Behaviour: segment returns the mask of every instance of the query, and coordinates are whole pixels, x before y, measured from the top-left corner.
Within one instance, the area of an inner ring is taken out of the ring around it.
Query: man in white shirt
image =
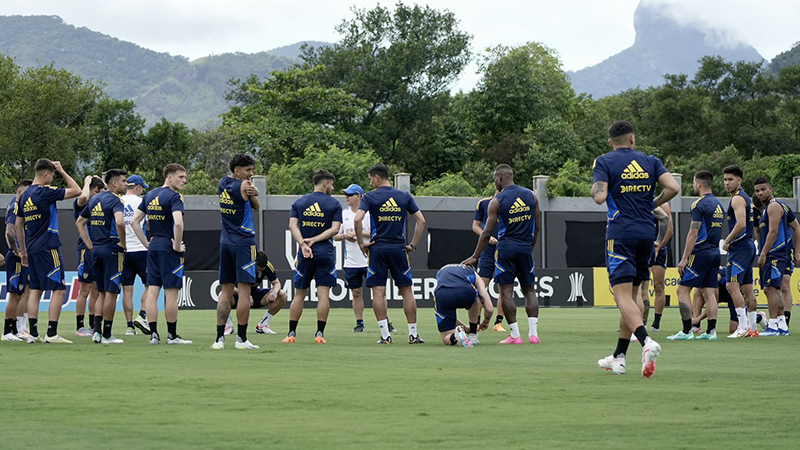
[[[124,266],[122,279],[123,293],[123,308],[127,323],[126,335],[136,335],[135,325],[145,334],[151,334],[144,309],[144,292],[142,296],[139,314],[133,320],[133,286],[137,275],[145,285],[146,283],[147,249],[135,235],[131,223],[133,217],[142,200],[142,192],[149,187],[140,175],[132,175],[127,177],[127,188],[126,193],[122,198],[124,206],[124,218],[126,229],[127,250],[124,256]]]
[[[333,237],[337,241],[344,241],[345,257],[344,267],[345,275],[345,287],[351,290],[352,303],[357,324],[352,332],[364,332],[363,314],[364,308],[362,288],[368,265],[368,260],[361,250],[357,241],[354,226],[354,218],[364,192],[360,185],[352,184],[341,191],[346,197],[346,203],[348,207],[342,210],[342,222],[339,233]],[[369,236],[371,220],[368,212],[363,220],[362,231],[364,236]]]

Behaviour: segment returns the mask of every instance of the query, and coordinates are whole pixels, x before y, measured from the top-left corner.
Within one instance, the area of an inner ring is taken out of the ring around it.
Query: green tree
[[[119,100],[104,98],[99,101],[90,113],[87,120],[89,140],[96,151],[94,165],[96,173],[111,168],[121,168],[133,172],[137,171],[150,157],[145,151],[144,144],[144,135],[145,119],[135,112],[135,106],[133,100]]]
[[[267,177],[267,190],[268,194],[297,195],[313,191],[312,176],[313,172],[318,169],[325,169],[333,173],[336,178],[335,186],[337,191],[353,183],[359,184],[363,187],[369,186],[367,174],[368,169],[380,161],[372,151],[355,152],[332,145],[328,149],[322,149],[310,148],[302,158],[297,158],[288,164],[276,164],[270,167]]]
[[[154,171],[156,184],[161,184],[164,180],[162,170],[165,165],[172,163],[182,164],[188,171],[192,168],[195,155],[195,151],[190,130],[184,124],[177,122],[170,122],[163,117],[160,122],[149,129],[145,137],[145,146],[147,157],[141,166],[143,170]]]
[[[455,174],[447,173],[438,178],[426,182],[416,189],[416,196],[439,196],[462,197],[474,197],[479,196],[477,192],[463,176],[459,173]]]
[[[589,197],[592,183],[591,174],[581,167],[578,161],[573,159],[568,159],[559,170],[557,175],[549,179],[547,183],[549,197]]]

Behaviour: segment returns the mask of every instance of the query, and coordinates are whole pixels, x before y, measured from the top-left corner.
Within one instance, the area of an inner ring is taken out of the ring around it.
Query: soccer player
[[[730,231],[723,243],[723,250],[729,253],[726,267],[725,286],[735,310],[738,322],[738,328],[728,338],[732,339],[751,336],[758,333],[756,324],[757,308],[757,303],[753,286],[753,279],[752,268],[755,261],[756,252],[753,237],[753,207],[751,199],[741,187],[743,176],[743,171],[737,164],[723,168],[724,182],[725,188],[732,196],[727,213],[727,219]]]
[[[256,282],[252,285],[250,298],[252,303],[251,308],[259,308],[266,307],[268,309],[256,327],[256,333],[261,334],[278,334],[269,327],[270,320],[280,311],[287,301],[287,295],[285,291],[281,290],[281,285],[274,268],[264,251],[259,251],[257,255],[256,264]],[[238,292],[234,292],[233,298],[232,307],[236,308],[239,298]],[[265,278],[270,282],[271,286],[267,288],[261,287]]]
[[[481,253],[477,265],[477,272],[487,288],[493,276],[495,268],[495,255],[497,240],[497,234],[500,229],[496,227],[485,248]],[[488,216],[488,206],[490,202],[500,191],[495,190],[494,196],[482,199],[477,203],[472,225],[473,232],[480,236],[485,228],[486,219]],[[494,331],[499,332],[503,332],[507,331],[502,324],[503,319],[502,302],[498,301],[497,309],[498,311],[494,326]]]
[[[28,282],[28,268],[23,266],[19,254],[19,241],[15,226],[17,214],[17,200],[26,189],[32,184],[32,180],[24,179],[18,182],[16,189],[16,195],[12,198],[7,207],[5,219],[6,223],[5,238],[9,249],[5,257],[6,273],[6,281],[8,300],[5,312],[4,330],[0,340],[16,342],[24,340],[19,336],[20,332],[16,318],[16,314],[21,300],[27,301],[29,289],[24,289]]]
[[[781,293],[784,305],[784,313],[786,324],[788,329],[790,322],[791,312],[793,301],[791,290],[791,277],[795,268],[794,235],[792,224],[796,219],[794,211],[784,202],[777,200],[783,208],[787,218],[787,223],[790,225],[787,231],[788,240],[787,241],[787,247],[789,251],[789,262],[783,275]]]
[[[377,344],[392,344],[387,313],[386,287],[387,277],[390,272],[395,285],[401,294],[409,332],[409,344],[424,344],[417,331],[417,305],[412,290],[412,270],[408,254],[416,249],[424,231],[425,219],[411,195],[407,192],[391,187],[388,167],[380,162],[369,169],[368,174],[372,191],[363,196],[354,220],[357,241],[365,255],[369,254],[369,263],[365,285],[371,288],[373,307],[381,337]],[[406,219],[409,214],[415,219],[414,234],[410,243],[406,243]],[[362,231],[364,218],[369,211],[371,223],[370,227],[371,233],[369,242],[365,242]]]
[[[78,235],[77,244],[78,267],[77,272],[80,284],[80,288],[76,302],[76,337],[91,337],[93,333],[86,330],[84,323],[87,300],[89,309],[89,327],[93,327],[95,323],[95,310],[98,292],[94,274],[94,261],[92,252],[85,245],[84,241]],[[83,187],[80,195],[73,201],[73,218],[76,222],[90,200],[106,188],[105,184],[102,179],[96,176],[86,176]],[[102,330],[93,330],[98,333]],[[99,315],[102,317],[102,310]]]
[[[717,312],[716,295],[717,283],[717,272],[720,262],[719,244],[725,215],[720,202],[712,193],[713,174],[705,169],[694,174],[693,182],[694,190],[701,198],[692,204],[690,228],[687,234],[683,256],[677,268],[681,277],[677,291],[680,303],[679,305],[683,328],[680,332],[667,337],[668,340],[695,340],[692,330],[692,313],[691,292],[692,288],[702,289],[708,320],[706,332],[696,338],[702,340],[717,340],[716,332]]]
[[[226,321],[230,314],[234,288],[238,288],[239,296],[242,300],[237,308],[237,339],[235,343],[235,349],[258,349],[259,347],[249,342],[246,333],[249,319],[251,302],[250,295],[251,288],[256,282],[256,264],[257,250],[255,229],[252,211],[260,208],[257,197],[259,193],[251,181],[255,167],[255,160],[252,156],[244,154],[235,154],[229,163],[232,176],[225,176],[219,181],[218,191],[222,229],[220,236],[220,255],[219,278],[221,289],[217,305],[217,335],[211,349],[223,349]]]
[[[769,312],[769,323],[767,328],[762,332],[760,336],[769,336],[790,335],[789,330],[785,320],[783,299],[780,291],[783,279],[783,275],[789,262],[790,253],[787,247],[788,228],[791,226],[795,233],[800,233],[800,227],[796,220],[789,225],[786,212],[778,201],[773,196],[773,188],[766,177],[759,177],[754,180],[755,194],[765,206],[759,225],[760,246],[761,252],[758,261],[758,265],[760,269],[761,285],[767,297]],[[800,240],[795,240],[795,258],[800,257]]]
[[[21,263],[29,267],[29,286],[31,291],[28,302],[29,326],[29,334],[28,343],[72,343],[58,335],[57,328],[65,293],[64,272],[60,247],[56,202],[80,196],[81,188],[65,171],[60,164],[41,157],[35,164],[35,176],[32,185],[22,193],[18,201],[18,212],[16,220],[16,235],[25,237],[19,241]],[[47,336],[43,340],[38,331],[38,316],[40,300],[43,290],[53,290],[49,304]],[[57,171],[67,183],[67,188],[59,188],[50,185]]]
[[[494,184],[499,193],[489,202],[485,225],[472,256],[461,263],[474,266],[490,240],[495,228],[499,226],[494,275],[495,283],[499,285],[500,302],[510,328],[510,336],[500,344],[522,344],[516,316],[517,309],[513,296],[514,278],[519,280],[525,302],[529,325],[529,342],[536,345],[540,342],[537,331],[539,306],[534,288],[535,278],[535,269],[532,251],[538,239],[539,229],[536,225],[539,215],[538,199],[532,191],[515,185],[511,167],[505,164],[500,164],[493,173]]]
[[[341,191],[345,195],[348,208],[342,210],[342,223],[338,234],[334,236],[334,240],[344,242],[345,256],[344,268],[345,274],[345,287],[351,291],[353,310],[356,320],[356,325],[353,330],[354,333],[364,331],[363,313],[364,309],[363,298],[363,281],[366,276],[368,263],[367,257],[361,252],[356,236],[354,220],[364,192],[361,186],[357,184],[352,184]],[[362,222],[362,235],[370,235],[370,216],[367,212]]]
[[[121,198],[124,205],[124,216],[126,227],[126,250],[124,256],[124,265],[122,279],[123,301],[123,308],[127,324],[126,335],[136,335],[136,327],[146,335],[151,335],[146,318],[145,308],[146,298],[146,290],[142,293],[140,309],[135,319],[133,317],[133,295],[135,279],[139,277],[144,286],[146,284],[147,248],[139,241],[132,227],[132,219],[142,200],[141,196],[144,189],[149,189],[149,185],[145,183],[142,177],[138,175],[131,175],[127,177],[126,194]]]
[[[112,333],[113,321],[123,268],[126,239],[124,216],[124,207],[119,195],[125,192],[127,171],[118,169],[111,169],[106,172],[104,180],[107,189],[93,197],[82,211],[75,224],[87,250],[93,253],[95,281],[99,295],[96,303],[93,342],[105,344],[123,344],[122,340],[115,338]]]
[[[450,264],[441,268],[436,275],[437,285],[434,291],[434,306],[438,329],[440,333],[442,341],[445,345],[460,345],[468,348],[473,347],[477,337],[478,330],[484,330],[488,328],[493,312],[492,303],[482,279],[472,267],[461,264]],[[465,332],[462,326],[457,325],[457,309],[467,309],[469,313],[469,337]],[[485,308],[485,316],[483,322],[478,324],[481,306]],[[478,296],[481,298],[481,302],[477,302]]]
[[[295,292],[290,309],[289,332],[283,343],[295,343],[296,329],[303,311],[305,297],[308,293],[312,280],[316,280],[317,294],[317,329],[314,342],[325,345],[324,332],[330,308],[329,297],[331,287],[336,286],[335,252],[333,245],[333,238],[339,231],[342,220],[342,208],[340,203],[331,196],[335,179],[332,173],[322,168],[313,173],[314,192],[301,197],[291,206],[289,226],[292,236],[300,247],[295,263],[294,285]]]
[[[652,274],[654,293],[654,318],[651,328],[652,332],[660,332],[660,323],[666,301],[665,290],[665,276],[667,264],[667,245],[674,233],[672,213],[668,203],[665,203],[654,209],[657,231],[657,235],[653,251],[650,258],[649,265]],[[641,288],[642,302],[645,309],[643,316],[643,321],[646,326],[647,318],[647,312],[649,309],[649,279],[642,282]]]
[[[151,335],[150,345],[160,344],[160,336],[157,329],[158,309],[157,299],[163,286],[165,293],[165,303],[164,310],[168,327],[167,345],[181,345],[192,344],[192,341],[181,338],[177,333],[178,295],[183,283],[185,245],[182,241],[184,228],[183,216],[184,210],[183,196],[178,192],[186,187],[186,169],[179,164],[171,163],[164,167],[163,174],[165,181],[164,185],[149,192],[136,210],[132,222],[132,227],[137,237],[144,246],[148,248],[146,304],[145,308]],[[152,239],[148,242],[143,232],[142,221],[146,215],[150,228]]]
[[[652,377],[655,371],[655,362],[661,350],[660,345],[649,337],[642,319],[642,314],[635,301],[638,287],[649,275],[647,266],[656,236],[653,212],[655,207],[663,205],[679,192],[679,185],[658,158],[635,151],[635,135],[633,125],[624,121],[617,121],[609,127],[609,143],[614,150],[595,159],[593,171],[594,181],[591,192],[593,200],[598,204],[607,203],[608,208],[606,237],[607,243],[607,266],[610,284],[621,315],[620,330],[617,346],[612,355],[598,361],[599,366],[616,374],[624,374],[626,370],[626,353],[633,333],[642,347],[642,377]],[[657,183],[664,188],[654,200],[654,192]]]

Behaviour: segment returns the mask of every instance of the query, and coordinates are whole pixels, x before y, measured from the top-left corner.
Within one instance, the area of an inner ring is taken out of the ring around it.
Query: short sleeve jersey
[[[535,196],[531,190],[515,185],[511,185],[504,188],[496,197],[499,204],[498,215],[498,248],[503,249],[515,246],[532,247],[536,228],[536,218],[534,214],[536,203]]]
[[[342,222],[342,208],[340,202],[329,195],[319,192],[315,192],[305,195],[296,200],[290,209],[290,217],[297,219],[300,232],[304,238],[310,238],[318,235],[331,228],[334,222]],[[333,239],[331,238],[326,241],[315,243],[312,247],[314,258],[335,259]]]
[[[184,212],[184,204],[182,195],[168,187],[159,187],[149,192],[139,206],[138,209],[146,214],[150,227],[152,238],[150,244],[149,250],[154,251],[163,251],[172,249],[172,240],[174,237],[174,225],[173,212]]]
[[[693,203],[691,211],[691,222],[700,222],[700,227],[695,245],[692,253],[696,254],[703,252],[719,252],[719,243],[722,232],[723,222],[725,217],[722,206],[718,199],[712,194],[707,194],[702,197]]]
[[[276,272],[272,263],[268,261],[267,265],[260,275],[258,273],[256,277],[256,281],[251,287],[251,295],[254,296],[256,295],[258,290],[262,289],[262,285],[265,278],[270,282],[274,282],[277,278]]]
[[[80,217],[82,213],[85,209],[88,204],[88,202],[81,207],[78,203],[78,197],[73,202],[73,217],[75,221]],[[85,245],[80,235],[78,235],[77,242],[77,247],[78,251],[86,249]],[[87,230],[91,239],[91,231],[89,226]]]
[[[783,208],[780,209],[781,217],[778,224],[770,224],[768,210],[772,203],[776,203],[781,204],[774,198],[768,201],[762,213],[759,225],[759,239],[760,243],[759,247],[764,251],[765,246],[768,234],[772,226],[777,226],[777,235],[774,243],[768,251],[768,257],[787,262],[789,261],[789,255],[787,243],[788,239],[786,235],[788,227],[787,215]]]
[[[438,288],[460,288],[471,287],[473,288],[478,274],[470,267],[460,264],[450,264],[442,267],[438,272],[436,276]]]
[[[126,227],[126,252],[129,253],[147,251],[147,249],[138,238],[133,230],[132,224],[132,220],[136,210],[142,202],[142,199],[138,195],[123,195],[121,199],[124,206],[124,219]],[[142,231],[146,234],[146,218],[142,222]]]
[[[606,202],[608,210],[607,219],[606,239],[655,239],[657,233],[653,218],[655,184],[660,177],[667,172],[659,158],[638,152],[630,148],[620,148],[596,158],[593,173],[594,182],[608,183],[608,194]]]
[[[20,197],[16,216],[22,216],[24,220],[26,251],[31,254],[58,248],[62,245],[59,238],[58,221],[56,203],[64,199],[65,189],[47,185],[31,185]]]
[[[220,180],[218,191],[222,231],[220,235],[220,244],[235,246],[247,246],[256,245],[256,234],[250,200],[244,200],[241,191],[242,180],[226,176]]]
[[[117,230],[116,221],[114,216],[116,212],[124,213],[124,207],[120,197],[111,192],[105,191],[94,196],[87,204],[81,213],[81,216],[89,220],[89,229],[91,241],[94,246],[110,246],[118,244],[121,240]]]
[[[7,225],[9,224],[13,226],[15,225],[17,215],[16,214],[16,198],[13,196],[7,207],[5,217],[5,221]],[[17,237],[17,246],[19,246],[19,241]]]
[[[487,198],[484,198],[479,201],[476,206],[476,210],[472,220],[481,222],[482,228],[486,229],[486,222],[488,215],[488,206],[492,198],[491,197]],[[498,238],[499,227],[496,225],[492,234],[492,237]],[[495,247],[492,245],[487,245],[487,247]]]
[[[362,198],[359,209],[370,213],[371,234],[370,238],[377,246],[386,245],[406,245],[406,238],[405,234],[407,215],[417,213],[419,209],[413,197],[407,192],[388,186],[383,186],[365,194]]]
[[[731,243],[733,247],[744,244],[749,240],[752,240],[754,233],[753,209],[754,209],[750,196],[741,188],[734,193],[732,198],[738,195],[742,197],[745,201],[745,217],[746,225],[744,230],[739,235],[735,237]],[[737,223],[734,210],[731,202],[727,211],[727,218],[729,226],[729,232],[733,230],[736,227]]]
[[[345,257],[344,268],[362,268],[368,266],[368,260],[361,250],[357,242],[344,240]],[[343,234],[355,230],[354,220],[356,213],[349,207],[345,207],[342,212],[342,224],[340,230]],[[362,221],[362,233],[366,239],[369,235],[370,215],[367,211]]]

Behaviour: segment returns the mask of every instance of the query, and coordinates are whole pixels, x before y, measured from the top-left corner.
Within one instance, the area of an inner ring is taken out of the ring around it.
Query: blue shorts
[[[477,266],[477,272],[480,277],[489,279],[493,278],[495,269],[495,259],[496,245],[487,245],[480,255]]]
[[[784,275],[792,276],[795,267],[794,260],[794,248],[790,248],[789,251],[790,252],[789,257],[789,261],[786,268],[784,272]]]
[[[95,282],[96,278],[94,272],[94,263],[93,252],[87,249],[77,249],[78,265],[77,271],[79,282],[89,284]]]
[[[773,287],[777,289],[781,289],[782,283],[783,275],[789,262],[771,258],[768,255],[766,263],[761,270],[760,275],[761,288],[764,289],[767,287]]]
[[[256,245],[244,246],[236,246],[225,244],[220,244],[219,280],[219,284],[245,283],[250,284],[256,284],[256,258],[257,250]]]
[[[534,284],[535,280],[535,265],[530,247],[514,248],[502,248],[498,247],[495,253],[495,264],[494,279],[495,283],[503,285],[509,285],[514,284],[515,278],[519,280],[521,286],[526,286]]]
[[[609,282],[612,287],[618,284],[627,283],[631,283],[637,286],[650,279],[649,266],[649,260],[654,248],[653,239],[611,239],[606,241],[607,253],[607,268],[609,275]]]
[[[175,250],[151,250],[147,252],[147,286],[157,286],[166,289],[181,289],[183,285],[184,261],[183,254],[174,251]]]
[[[335,259],[321,259],[313,258],[309,259],[303,258],[301,253],[295,261],[294,286],[297,289],[309,289],[312,280],[316,280],[317,286],[327,286],[332,287],[337,285],[335,263]]]
[[[21,264],[21,259],[10,250],[6,253],[6,278],[7,292],[10,294],[16,294],[21,295],[24,293],[25,287],[29,283],[28,278],[28,268]]]
[[[743,244],[737,243],[735,246],[731,246],[728,253],[728,258],[726,266],[725,282],[735,282],[741,285],[753,285],[753,273],[752,269],[755,258],[755,245],[752,240],[747,239]]]
[[[65,290],[64,275],[65,277],[60,249],[52,249],[28,255],[30,288],[33,290]]]
[[[350,268],[344,267],[345,279],[345,287],[348,289],[355,289],[362,288],[364,279],[367,273],[367,268]]]
[[[385,286],[390,271],[396,287],[412,286],[412,271],[408,254],[402,244],[390,245],[374,246],[370,248],[368,266],[365,285],[368,287],[381,286]]]
[[[477,290],[471,287],[457,288],[439,288],[437,287],[434,292],[434,306],[438,329],[441,332],[449,331],[455,329],[457,322],[457,316],[456,311],[461,308],[469,310],[474,304],[478,296]]]
[[[272,289],[273,288],[260,288],[252,291],[251,290],[251,294],[253,302],[251,308],[256,309],[266,307],[261,302]],[[238,305],[239,295],[235,291],[234,296],[234,302],[231,307],[235,307]]]
[[[666,247],[662,247],[658,254],[655,253],[655,245],[651,252],[650,259],[648,263],[649,267],[659,266],[666,269],[667,265],[667,255],[668,251]]]
[[[95,246],[93,250],[94,268],[98,292],[119,293],[124,261],[124,251],[116,245],[108,246]]]
[[[718,282],[717,276],[719,272],[719,267],[721,256],[717,251],[705,252],[690,255],[687,267],[679,283],[681,285],[696,288],[718,288]]]
[[[147,251],[139,251],[135,252],[126,252],[124,255],[124,265],[122,279],[122,286],[133,286],[137,275],[140,278],[143,284],[146,284],[147,266]]]

